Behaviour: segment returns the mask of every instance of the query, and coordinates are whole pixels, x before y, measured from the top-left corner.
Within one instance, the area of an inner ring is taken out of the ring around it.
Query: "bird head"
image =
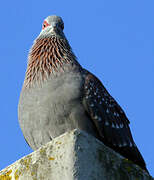
[[[42,25],[42,30],[39,36],[40,37],[51,37],[53,36],[60,37],[60,38],[64,37],[63,28],[64,30],[64,24],[62,18],[58,16],[52,15],[53,16],[48,16],[44,21]]]

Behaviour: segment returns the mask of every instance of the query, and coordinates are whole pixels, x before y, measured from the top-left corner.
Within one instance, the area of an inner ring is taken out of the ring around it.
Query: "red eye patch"
[[[50,25],[46,22],[48,21],[44,21],[42,27],[42,29],[44,29],[48,26]]]

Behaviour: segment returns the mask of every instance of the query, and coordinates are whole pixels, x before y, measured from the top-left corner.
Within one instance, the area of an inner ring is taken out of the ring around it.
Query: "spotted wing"
[[[86,71],[84,87],[84,94],[83,103],[86,110],[91,118],[91,119],[95,125],[101,140],[107,145],[125,157],[137,164],[141,167],[146,170],[145,163],[140,153],[135,144],[130,131],[129,125],[129,121],[126,116],[124,112],[118,104],[111,96],[107,91],[100,81],[92,74]]]

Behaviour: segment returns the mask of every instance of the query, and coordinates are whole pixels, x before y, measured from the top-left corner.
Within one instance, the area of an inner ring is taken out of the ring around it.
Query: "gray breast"
[[[38,148],[49,141],[53,138],[67,131],[71,130],[75,128],[79,128],[84,130],[89,129],[87,121],[90,121],[86,116],[81,102],[82,90],[83,79],[80,73],[71,73],[66,73],[62,76],[54,78],[49,79],[41,85],[36,85],[35,87],[27,89],[23,89],[21,93],[18,110],[19,120],[21,128],[23,132],[24,136],[28,143],[34,150]]]

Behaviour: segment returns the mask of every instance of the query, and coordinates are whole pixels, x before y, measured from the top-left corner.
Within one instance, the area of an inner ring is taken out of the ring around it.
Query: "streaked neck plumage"
[[[28,63],[24,84],[24,88],[28,88],[37,84],[35,83],[40,84],[52,76],[56,76],[61,75],[61,73],[67,72],[71,70],[79,70],[81,67],[77,61],[75,56],[66,38],[60,38],[59,36],[53,35],[49,36],[40,34],[36,40],[35,40],[28,57]]]

